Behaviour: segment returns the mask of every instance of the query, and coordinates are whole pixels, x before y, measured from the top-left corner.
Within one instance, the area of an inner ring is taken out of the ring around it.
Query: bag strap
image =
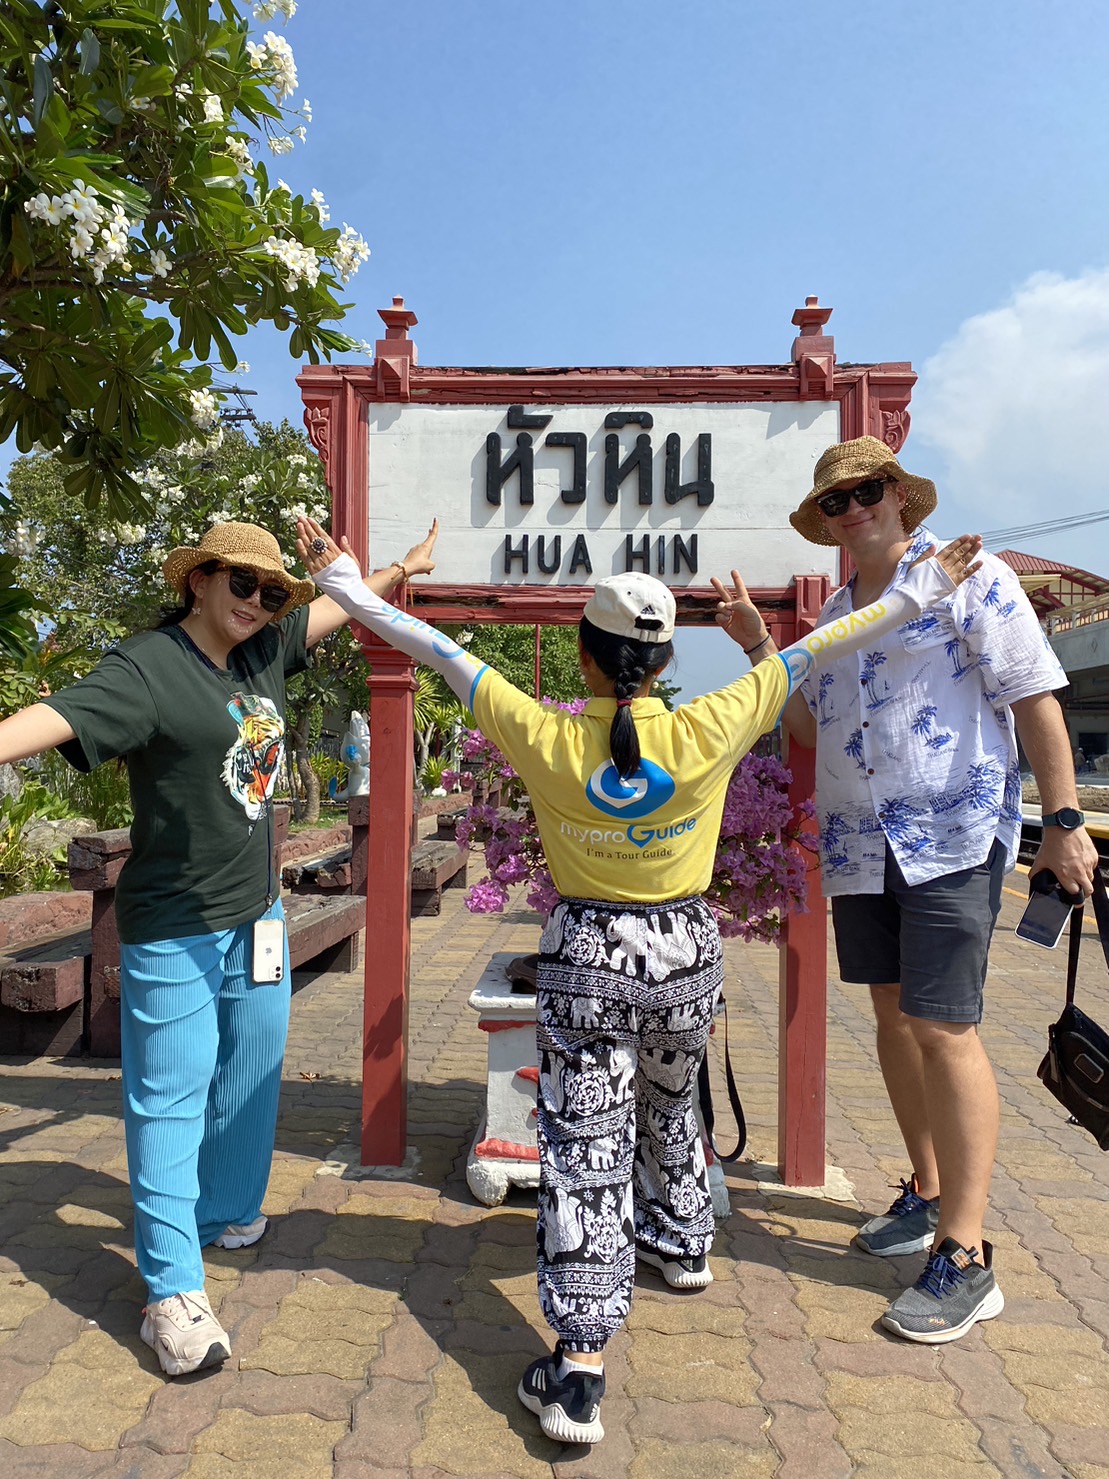
[[[1109,968],[1109,896],[1099,867],[1094,871],[1092,902],[1102,950]],[[1073,1005],[1085,909],[1077,907],[1072,910],[1069,942],[1066,1001],[1068,1006]]]
[[[707,1046],[698,1070],[698,1098],[706,1134],[719,1161],[729,1163],[738,1160],[745,1150],[747,1142],[747,1129],[745,1116],[731,1065],[728,1038],[727,1000],[721,995],[724,1018],[724,1042],[725,1074],[730,1106],[736,1121],[738,1139],[735,1149],[729,1154],[720,1151],[715,1142],[715,1121],[709,1072]]]

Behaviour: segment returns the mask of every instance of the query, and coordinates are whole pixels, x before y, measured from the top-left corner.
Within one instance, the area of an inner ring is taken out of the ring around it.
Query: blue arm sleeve
[[[350,556],[344,554],[313,577],[316,585],[350,615],[378,636],[417,661],[439,672],[462,703],[472,711],[474,692],[481,677],[489,668],[448,637],[416,617],[382,600],[366,587],[356,563]]]

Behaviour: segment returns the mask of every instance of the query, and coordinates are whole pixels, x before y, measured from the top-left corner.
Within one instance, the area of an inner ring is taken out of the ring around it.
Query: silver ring
[[[327,543],[322,537],[316,537],[311,541],[310,546],[311,551],[318,555],[324,553],[327,548]]]

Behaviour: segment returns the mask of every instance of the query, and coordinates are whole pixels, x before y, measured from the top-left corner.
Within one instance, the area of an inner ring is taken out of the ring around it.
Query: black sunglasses
[[[862,482],[854,489],[833,491],[815,500],[818,507],[828,517],[837,517],[845,513],[853,497],[861,507],[870,507],[881,501],[890,479],[877,478]]]
[[[227,570],[229,591],[239,599],[248,599],[258,590],[260,606],[268,612],[275,613],[288,601],[290,593],[285,587],[279,584],[261,584],[259,576],[252,570],[241,567],[221,567]]]

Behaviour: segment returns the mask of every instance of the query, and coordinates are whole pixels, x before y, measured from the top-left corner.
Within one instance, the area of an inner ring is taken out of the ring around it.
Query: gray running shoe
[[[900,1180],[901,1191],[886,1213],[871,1219],[858,1230],[854,1240],[864,1251],[881,1257],[893,1257],[920,1251],[931,1246],[938,1222],[940,1198],[928,1200],[919,1197],[917,1180],[914,1172],[908,1182]]]
[[[1004,1299],[996,1281],[992,1267],[993,1247],[988,1241],[983,1242],[984,1265],[975,1264],[977,1249],[965,1250],[953,1239],[947,1237],[931,1255],[923,1273],[914,1286],[900,1295],[881,1319],[886,1328],[911,1341],[930,1344],[940,1344],[960,1339],[976,1322],[996,1317],[1004,1309]]]

